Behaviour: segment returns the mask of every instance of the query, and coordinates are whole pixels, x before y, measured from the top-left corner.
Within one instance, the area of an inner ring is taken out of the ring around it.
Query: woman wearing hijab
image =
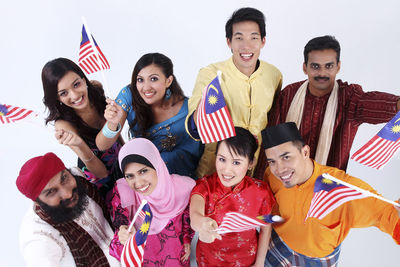
[[[188,204],[191,191],[195,184],[194,180],[189,177],[169,173],[167,168],[158,150],[152,142],[143,138],[135,138],[123,146],[119,153],[119,163],[125,177],[117,181],[113,191],[112,206],[112,216],[113,226],[116,231],[110,246],[110,254],[120,260],[124,244],[135,231],[140,224],[135,222],[135,227],[129,232],[128,227],[143,199],[147,200],[153,214],[143,258],[143,266],[189,266],[190,245],[193,234],[190,225]]]

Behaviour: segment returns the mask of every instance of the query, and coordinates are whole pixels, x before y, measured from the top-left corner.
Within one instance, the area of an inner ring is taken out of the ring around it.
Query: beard
[[[88,204],[88,197],[84,188],[78,177],[73,175],[77,185],[73,190],[71,198],[64,200],[62,200],[58,206],[50,206],[38,199],[36,201],[39,205],[52,220],[56,223],[63,223],[71,221],[79,217],[83,213],[86,208]],[[69,207],[71,202],[74,202],[75,195],[78,197],[78,201],[74,207]]]

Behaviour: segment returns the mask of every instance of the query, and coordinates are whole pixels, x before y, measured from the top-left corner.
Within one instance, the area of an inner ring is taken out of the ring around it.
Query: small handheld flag
[[[368,197],[374,197],[381,200],[389,203],[396,206],[400,207],[400,204],[393,201],[388,200],[378,195],[358,187],[345,182],[334,177],[324,172],[322,175],[318,177],[315,183],[314,190],[314,195],[311,201],[310,208],[305,219],[306,220],[311,217],[314,217],[318,219],[322,219],[328,214],[334,210],[341,205],[351,200],[360,199]]]
[[[267,215],[258,216],[256,220],[240,213],[236,212],[228,212],[224,217],[222,222],[219,226],[217,230],[216,230],[218,234],[223,234],[233,232],[240,232],[250,230],[255,228],[259,226],[264,226],[270,223],[282,222],[284,220],[280,216],[274,215],[274,216],[269,214]]]
[[[368,197],[360,192],[352,188],[346,186],[340,183],[335,182],[327,178],[325,178],[321,175],[316,179],[314,187],[314,195],[311,201],[310,207],[305,220],[306,220],[310,217],[314,217],[321,220],[328,214],[335,209],[341,205],[347,202],[353,200]]]
[[[359,163],[379,170],[383,168],[400,148],[400,110],[392,120],[387,123],[375,136],[356,152],[352,156],[351,158]]]
[[[17,122],[31,117],[35,117],[39,114],[31,110],[10,105],[0,104],[0,123],[4,124]]]
[[[110,69],[110,66],[106,58],[98,45],[95,40],[93,36],[92,37],[94,44],[94,48],[90,40],[84,25],[83,24],[81,39],[79,55],[79,65],[87,74],[91,74],[98,71],[106,69]]]
[[[121,262],[122,266],[127,267],[136,266],[134,267],[142,266],[143,261],[144,249],[149,231],[151,223],[152,217],[152,213],[150,207],[148,203],[146,203],[139,209],[135,215],[134,219],[138,216],[142,217],[144,214],[144,219],[141,225],[134,235],[132,235],[126,243],[123,249],[121,256]],[[132,223],[135,221],[133,220]]]
[[[233,122],[226,104],[220,85],[218,76],[213,79],[208,86],[204,89],[201,101],[199,105],[197,117],[197,125],[199,136],[203,143],[210,143],[220,141],[236,135]]]

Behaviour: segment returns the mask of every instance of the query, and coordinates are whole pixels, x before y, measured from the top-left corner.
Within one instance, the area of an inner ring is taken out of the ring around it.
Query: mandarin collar
[[[261,71],[261,66],[262,62],[258,59],[258,68],[252,73],[250,77],[249,77],[244,74],[239,70],[238,70],[233,61],[233,56],[231,56],[229,60],[229,66],[231,70],[235,73],[235,76],[240,78],[240,79],[248,81],[253,79],[258,76]]]
[[[233,187],[227,187],[222,184],[219,177],[217,173],[216,172],[217,179],[217,183],[220,188],[221,189],[223,193],[235,193],[241,191],[242,188],[244,187],[245,181],[247,178],[247,176],[244,177],[237,185],[232,188]]]

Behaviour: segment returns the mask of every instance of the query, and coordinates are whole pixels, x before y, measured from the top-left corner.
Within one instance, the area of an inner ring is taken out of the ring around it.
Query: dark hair
[[[131,154],[122,159],[121,164],[121,169],[124,175],[125,175],[125,171],[126,167],[129,163],[139,163],[146,166],[151,168],[155,170],[155,169],[152,163],[146,158],[140,155],[136,154]]]
[[[154,123],[154,116],[151,109],[150,105],[147,104],[140,95],[136,86],[137,77],[139,72],[144,68],[148,66],[153,64],[160,68],[165,76],[168,77],[172,76],[173,80],[169,88],[171,91],[171,96],[172,106],[179,102],[184,98],[184,93],[176,79],[173,73],[173,64],[171,60],[166,56],[160,53],[149,53],[142,56],[137,62],[133,70],[131,81],[131,83],[129,87],[132,95],[132,107],[135,112],[135,118],[130,125],[130,131],[128,132],[135,131],[134,136],[141,136],[145,137],[146,130],[151,127]],[[132,129],[134,129],[135,125],[138,126],[136,131]],[[166,101],[164,98],[164,104]]]
[[[317,37],[312,39],[308,42],[304,48],[304,62],[307,66],[308,60],[308,54],[312,51],[318,50],[319,51],[327,49],[332,49],[336,52],[336,56],[337,64],[340,60],[340,45],[339,43],[334,36],[324,35],[326,36]]]
[[[247,7],[245,8],[241,8],[235,11],[226,23],[225,27],[226,37],[227,38],[232,42],[233,26],[234,24],[245,21],[252,21],[258,24],[261,37],[262,38],[266,37],[265,22],[265,18],[264,14],[260,11],[254,8]]]
[[[241,127],[235,127],[236,136],[232,137],[229,138],[218,142],[216,148],[216,152],[217,154],[218,150],[219,147],[222,142],[225,142],[228,148],[231,152],[233,152],[238,155],[246,157],[251,161],[254,159],[254,155],[258,147],[256,138],[247,130]]]
[[[295,140],[291,142],[293,143],[292,144],[300,151],[301,151],[301,150],[305,145],[304,141],[302,140]]]
[[[98,130],[92,128],[83,121],[76,113],[73,108],[60,104],[58,93],[58,83],[67,73],[71,71],[75,73],[85,80],[88,87],[88,96],[90,104],[94,106],[99,115],[102,117],[106,106],[104,92],[102,86],[98,84],[93,85],[88,79],[78,65],[77,65],[71,60],[64,58],[57,58],[46,63],[42,70],[42,81],[44,93],[43,102],[48,110],[49,114],[45,121],[46,124],[52,121],[56,121],[60,119],[67,121],[74,125],[80,135],[90,139],[97,134]]]

